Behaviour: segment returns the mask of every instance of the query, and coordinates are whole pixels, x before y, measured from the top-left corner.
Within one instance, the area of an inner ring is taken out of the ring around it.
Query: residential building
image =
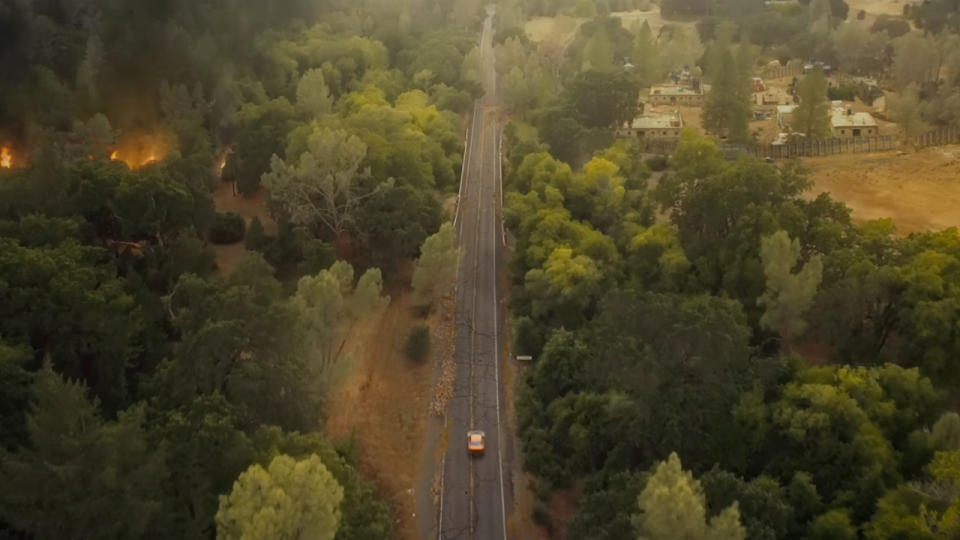
[[[831,119],[831,128],[833,136],[841,138],[868,136],[875,136],[879,134],[879,127],[876,121],[869,113],[863,112],[854,113],[849,109],[840,109],[834,109]]]
[[[648,98],[648,102],[654,105],[670,105],[693,106],[700,106],[704,103],[706,86],[701,86],[701,89],[693,89],[671,84],[659,84],[651,87]]]
[[[678,139],[683,126],[682,116],[678,111],[664,112],[652,112],[641,115],[616,131],[617,137],[643,140],[654,139]]]

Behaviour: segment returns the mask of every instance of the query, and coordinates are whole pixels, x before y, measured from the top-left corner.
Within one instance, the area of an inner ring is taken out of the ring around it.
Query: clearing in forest
[[[232,183],[222,181],[216,188],[213,195],[214,206],[216,211],[222,213],[232,212],[243,217],[248,227],[254,217],[259,218],[267,234],[276,234],[277,226],[271,215],[267,206],[265,190],[261,187],[257,189],[253,195],[246,197],[234,193]],[[215,254],[218,273],[222,275],[229,274],[246,252],[244,241],[226,245],[210,244]]]
[[[562,44],[568,43],[574,36],[581,23],[587,19],[561,15],[553,17],[534,17],[525,24],[524,29],[531,41],[538,43],[547,41]],[[662,17],[658,6],[652,4],[651,9],[645,11],[639,10],[612,12],[611,15],[621,19],[623,27],[629,30],[635,22],[641,25],[644,21],[648,22],[655,36],[665,25],[693,26],[694,22],[686,21],[672,21],[666,20]]]
[[[850,13],[855,17],[858,12],[862,10],[869,14],[876,16],[877,15],[902,16],[904,6],[912,4],[919,3],[915,0],[847,0],[850,7]]]
[[[914,153],[903,154],[896,152],[864,154],[849,154],[805,159],[804,164],[809,170],[814,186],[809,193],[811,197],[823,192],[830,192],[835,199],[842,201],[853,210],[853,218],[857,221],[892,218],[899,234],[939,230],[960,225],[960,145],[924,149]]]

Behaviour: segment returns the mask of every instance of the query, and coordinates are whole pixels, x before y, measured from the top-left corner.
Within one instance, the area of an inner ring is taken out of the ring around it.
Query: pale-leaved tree
[[[759,305],[766,307],[760,321],[761,326],[779,332],[785,343],[789,344],[791,338],[798,336],[805,331],[807,324],[803,317],[811,305],[822,278],[822,263],[819,255],[813,256],[797,273],[792,272],[801,256],[801,247],[797,240],[791,240],[786,231],[779,231],[761,240],[761,254],[767,286],[766,291],[758,300]]]
[[[310,227],[316,232],[324,228],[338,238],[347,233],[355,217],[355,212],[361,201],[375,193],[378,187],[361,187],[362,181],[368,174],[360,169],[368,147],[357,137],[344,130],[321,129],[310,135],[307,141],[307,150],[301,154],[296,164],[289,164],[274,154],[271,160],[271,170],[263,175],[262,183],[269,190],[271,199],[287,213],[294,224]]]
[[[299,82],[296,90],[297,106],[300,110],[315,117],[319,117],[329,113],[332,108],[332,100],[329,89],[325,82],[322,69],[310,69],[304,73]]]
[[[218,540],[253,540],[257,539],[314,540],[332,540],[337,533],[341,516],[340,506],[344,496],[343,489],[317,455],[313,454],[299,461],[285,455],[276,456],[266,469],[256,463],[240,475],[229,494],[220,496],[220,506],[216,516]]]
[[[744,540],[747,533],[740,522],[740,514],[736,503],[725,509],[708,521],[705,496],[700,482],[688,471],[684,471],[677,453],[672,453],[667,460],[659,463],[638,498],[639,513],[633,515],[633,521],[639,540]]]
[[[337,359],[343,342],[353,323],[365,316],[376,313],[389,302],[389,297],[382,296],[382,277],[378,268],[368,269],[354,285],[354,270],[347,262],[339,261],[314,276],[305,276],[299,280],[296,292],[289,301],[298,315],[298,320],[303,327],[308,349],[317,352],[323,365],[328,365]]]

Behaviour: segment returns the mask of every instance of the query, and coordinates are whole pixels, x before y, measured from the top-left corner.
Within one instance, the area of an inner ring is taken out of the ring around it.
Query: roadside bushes
[[[416,362],[420,362],[424,361],[429,353],[431,341],[429,327],[423,324],[416,324],[410,331],[407,336],[403,346],[404,355],[409,359]]]
[[[645,163],[650,170],[656,172],[662,171],[668,168],[668,160],[667,156],[655,156],[649,158],[645,160]]]
[[[240,216],[231,212],[226,213],[217,213],[211,226],[209,232],[210,241],[216,244],[231,244],[243,240],[246,229],[246,225],[244,219]]]

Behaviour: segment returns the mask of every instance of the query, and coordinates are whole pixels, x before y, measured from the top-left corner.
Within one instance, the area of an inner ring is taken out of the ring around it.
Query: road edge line
[[[507,540],[506,526],[505,500],[503,482],[503,453],[502,420],[500,404],[500,396],[501,388],[499,378],[500,365],[499,358],[500,346],[498,321],[500,312],[497,264],[497,252],[499,248],[496,244],[496,227],[493,231],[493,255],[492,259],[494,291],[494,324],[495,360],[496,406],[497,410],[498,450],[498,465],[503,534],[503,539]],[[498,184],[502,198],[502,162],[500,162],[500,150],[499,146],[500,140],[498,140],[498,163],[501,167],[497,172]],[[494,212],[495,218],[502,222],[499,218],[498,213]],[[502,203],[500,209],[502,213]]]

